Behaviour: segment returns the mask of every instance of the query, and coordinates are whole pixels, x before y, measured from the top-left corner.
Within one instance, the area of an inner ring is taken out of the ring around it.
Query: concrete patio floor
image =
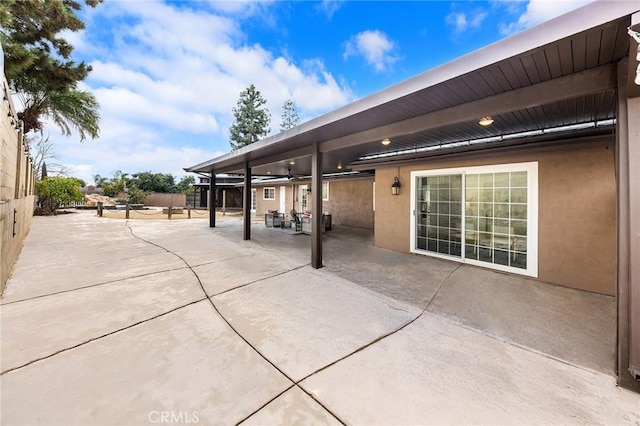
[[[253,223],[251,241],[242,241],[241,221],[236,217],[219,218],[218,227],[210,229],[206,219],[138,221],[95,217],[92,211],[55,217],[37,217],[0,303],[1,424],[283,424],[640,424],[640,395],[617,388],[613,374],[615,335],[615,300],[610,297],[586,293],[446,261],[374,249],[369,232],[339,227],[325,234],[325,269],[311,269],[309,235],[291,235]]]

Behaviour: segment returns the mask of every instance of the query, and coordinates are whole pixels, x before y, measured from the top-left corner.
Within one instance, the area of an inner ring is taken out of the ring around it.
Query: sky
[[[113,177],[115,171],[132,172],[172,173],[178,180],[186,174],[183,169],[230,151],[229,130],[240,93],[253,83],[261,94],[271,115],[271,134],[279,133],[283,103],[292,99],[303,122],[398,83],[463,55],[581,6],[591,0],[465,1],[197,1],[107,0],[95,8],[85,8],[78,14],[87,25],[84,31],[62,34],[75,47],[72,59],[90,64],[93,70],[79,86],[94,93],[100,105],[100,138],[81,142],[78,133],[65,137],[56,126],[48,123],[43,133],[53,142],[58,162],[66,167],[69,175],[80,178],[91,185],[94,175]]]

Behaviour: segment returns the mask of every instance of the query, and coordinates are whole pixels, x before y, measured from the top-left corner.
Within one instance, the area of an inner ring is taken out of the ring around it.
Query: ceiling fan
[[[304,175],[294,175],[292,172],[290,166],[288,169],[288,172],[286,176],[289,180],[291,180],[304,177]]]

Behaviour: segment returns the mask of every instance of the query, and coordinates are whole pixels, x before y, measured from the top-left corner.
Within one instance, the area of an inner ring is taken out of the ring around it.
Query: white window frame
[[[514,163],[480,166],[416,171],[411,172],[410,223],[410,251],[417,254],[446,259],[507,272],[534,277],[538,277],[538,162],[526,162],[524,163]],[[466,174],[483,173],[517,172],[518,171],[527,171],[527,268],[523,269],[465,258],[465,248],[466,240],[465,236],[466,212],[464,206],[466,199]],[[461,241],[462,245],[460,257],[442,254],[416,248],[416,200],[417,196],[416,179],[420,177],[426,177],[442,175],[455,175],[462,174],[462,232]]]
[[[327,181],[323,181],[322,184],[322,201],[329,201],[329,182]],[[326,197],[325,199],[325,195],[326,193]],[[326,185],[326,189],[325,187]]]
[[[275,200],[275,187],[263,187],[263,200]],[[267,191],[269,190],[273,192],[273,197],[267,197]]]

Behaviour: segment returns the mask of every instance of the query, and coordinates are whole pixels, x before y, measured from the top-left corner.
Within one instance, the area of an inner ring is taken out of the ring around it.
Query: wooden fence
[[[144,205],[149,206],[162,207],[169,206],[173,206],[186,207],[187,205],[186,198],[185,194],[175,193],[152,193],[145,197],[143,201]]]

